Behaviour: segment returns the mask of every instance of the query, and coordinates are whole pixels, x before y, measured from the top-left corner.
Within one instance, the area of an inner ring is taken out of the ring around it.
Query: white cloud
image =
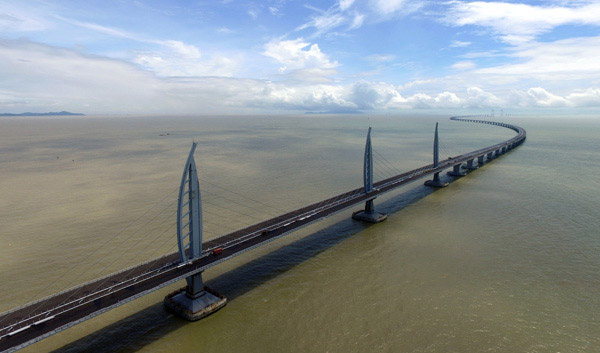
[[[275,16],[281,15],[279,8],[272,6],[271,5],[268,9],[271,14]]]
[[[490,50],[488,51],[483,51],[471,52],[460,55],[463,58],[469,59],[480,58],[489,58],[494,57],[505,56],[504,54],[500,54],[498,50]]]
[[[347,18],[340,13],[332,11],[328,11],[321,15],[312,17],[310,21],[298,27],[297,30],[302,30],[310,27],[314,27],[317,31],[315,35],[319,35],[327,32],[334,28],[338,27],[343,24],[347,22]]]
[[[420,9],[423,5],[422,1],[416,0],[406,1],[408,0],[371,0],[371,5],[379,14],[387,17],[394,14],[400,14],[404,15],[412,13]]]
[[[340,10],[344,11],[351,7],[355,0],[340,0],[339,2],[339,6]]]
[[[24,102],[20,105],[13,105],[14,108],[48,110],[48,107],[59,107],[63,109],[79,111],[88,110],[87,105],[98,112],[116,110],[110,106],[114,103],[126,112],[149,110],[158,108],[151,102],[160,99],[160,94],[155,89],[155,80],[152,75],[138,69],[134,66],[120,61],[93,56],[87,56],[72,50],[53,47],[25,41],[5,41],[0,41],[0,75],[3,79],[0,83],[0,90],[15,101]]]
[[[600,107],[600,88],[589,88],[585,90],[578,90],[574,92],[567,95],[566,99],[572,106],[579,107]]]
[[[472,61],[466,60],[468,61],[459,61],[455,63],[451,66],[452,69],[461,70],[467,70],[476,67],[476,64]]]
[[[517,63],[511,63],[477,70],[476,73],[481,74],[499,76],[507,76],[515,78],[525,78],[530,79],[535,78],[546,81],[559,81],[570,80],[581,80],[600,79],[600,36],[596,37],[586,37],[565,39],[553,42],[544,42],[525,44],[511,49],[506,55],[519,59]]]
[[[263,55],[273,58],[278,62],[283,65],[281,71],[310,68],[333,69],[338,66],[338,61],[331,61],[328,56],[321,51],[318,45],[306,42],[301,38],[293,40],[274,40],[267,43],[264,50]]]
[[[14,6],[18,3],[10,4],[6,2],[0,4],[0,30],[7,32],[29,32],[42,31],[50,29],[52,25],[45,17],[34,11],[32,4],[24,3],[19,2],[18,6]]]
[[[374,83],[366,81],[360,81],[352,85],[349,99],[355,104],[358,109],[367,110],[376,109],[380,109],[389,105],[406,101],[404,99],[400,94],[392,85],[381,83]]]
[[[159,51],[147,52],[138,53],[133,60],[137,64],[147,70],[151,71],[157,75],[166,77],[175,76],[220,76],[231,77],[239,68],[241,63],[241,59],[217,54],[213,54],[208,58],[203,58],[202,54],[196,46],[177,41],[170,40],[160,42],[164,49]]]
[[[600,86],[572,91],[565,95],[558,95],[545,88],[536,87],[499,96],[477,87],[459,91],[442,90],[435,93],[418,92],[410,95],[402,95],[398,88],[388,83],[363,81],[346,84],[312,81],[294,81],[272,82],[264,80],[217,77],[158,77],[133,65],[118,60],[86,55],[71,49],[58,48],[22,40],[11,41],[1,40],[0,46],[0,109],[8,111],[47,111],[53,109],[80,111],[88,113],[171,113],[199,114],[221,113],[341,110],[392,111],[400,109],[450,109],[504,107],[541,107],[545,108],[570,107],[600,107]],[[299,75],[312,70],[319,71],[335,70],[335,65],[317,49],[302,50],[310,45],[307,43],[291,52],[301,51],[306,53],[282,55],[280,59],[297,68]],[[199,53],[191,48],[174,44],[173,49],[193,56]],[[312,76],[324,76],[329,74],[321,72]]]
[[[557,108],[575,105],[567,99],[563,97],[552,94],[542,87],[534,87],[524,91],[513,91],[507,100],[508,106],[517,107],[553,108]]]
[[[557,6],[553,5],[539,6],[524,4],[504,2],[491,2],[475,1],[471,2],[459,1],[449,1],[450,9],[443,19],[444,22],[455,26],[473,25],[488,28],[503,41],[513,45],[521,44],[531,41],[541,34],[546,33],[558,26],[570,24],[575,25],[600,25],[600,2],[591,2],[579,1],[567,2],[568,6]]]
[[[83,22],[58,16],[54,17],[76,26],[88,29],[111,36],[120,38],[124,38],[136,41],[160,46],[159,50],[140,52],[131,60],[135,63],[159,76],[231,76],[239,69],[241,59],[218,54],[213,54],[203,60],[201,51],[194,45],[175,40],[165,40],[151,39],[126,31],[119,29],[88,22]],[[222,33],[229,33],[232,31],[225,27],[217,30]]]
[[[394,61],[396,58],[396,56],[392,54],[373,54],[366,57],[365,56],[365,60],[375,63],[380,63],[378,64],[384,63],[388,63]]]
[[[156,41],[150,39],[144,38],[133,33],[119,29],[105,26],[99,24],[87,22],[83,22],[59,16],[53,16],[56,18],[63,21],[75,26],[88,29],[114,37],[124,38],[147,43],[155,43]]]
[[[443,92],[434,97],[427,94],[418,93],[411,96],[407,98],[407,102],[410,108],[424,109],[437,108],[455,108],[460,107],[462,102],[454,93],[448,92]]]
[[[469,87],[467,90],[467,96],[466,103],[468,107],[474,108],[493,107],[500,106],[505,103],[493,94],[485,91],[478,87]]]
[[[527,91],[527,95],[539,106],[546,107],[561,107],[566,105],[567,101],[562,97],[553,94],[541,87],[534,87],[536,88],[531,88]]]
[[[309,21],[297,27],[296,30],[298,31],[310,28],[314,28],[316,31],[313,35],[314,38],[330,32],[330,31],[341,26],[347,25],[343,32],[358,29],[363,25],[366,17],[364,14],[357,11],[348,11],[349,8],[353,6],[354,0],[341,0],[335,7],[335,5],[326,10],[322,10],[318,8],[308,5],[304,6],[317,14],[311,16]],[[335,33],[337,36],[341,35],[341,33]]]
[[[184,43],[184,42],[172,40],[167,41],[161,42],[166,46],[172,48],[174,52],[180,55],[185,58],[196,59],[201,57],[200,50],[196,46]]]
[[[227,34],[235,33],[235,31],[225,26],[224,26],[217,29],[217,32]]]
[[[459,106],[462,102],[460,98],[454,93],[450,92],[441,92],[443,93],[438,94],[435,99],[436,103],[443,107],[455,107]]]
[[[353,20],[349,28],[350,30],[359,28],[360,27],[361,27],[364,21],[365,17],[364,15],[359,13],[355,13],[354,16]]]
[[[471,42],[465,41],[461,41],[455,40],[451,42],[450,47],[455,47],[459,48],[462,47],[466,47],[472,44]]]
[[[256,9],[253,8],[253,9],[248,10],[248,14],[252,19],[256,20],[259,14],[260,14],[260,10]]]

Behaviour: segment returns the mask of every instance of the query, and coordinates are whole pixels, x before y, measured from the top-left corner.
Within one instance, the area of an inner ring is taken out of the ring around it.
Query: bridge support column
[[[484,155],[480,156],[478,158],[478,166],[482,166],[484,163]]]
[[[370,194],[373,190],[373,159],[371,139],[371,127],[369,127],[366,143],[364,157],[364,167],[363,171],[364,189],[365,194]],[[371,223],[378,223],[387,219],[387,215],[382,213],[376,212],[374,208],[374,198],[366,201],[364,210],[358,211],[353,213],[352,218],[361,221]]]
[[[487,159],[489,160],[493,159],[494,155],[494,152],[491,152],[487,154]]]
[[[433,168],[438,167],[439,161],[439,148],[438,127],[438,123],[436,123],[435,131],[434,135],[433,158]],[[432,180],[425,181],[424,185],[426,186],[439,188],[448,186],[448,182],[442,182],[439,176],[439,172],[435,172]]]
[[[465,169],[470,170],[475,170],[479,168],[478,166],[473,165],[474,158],[469,160],[468,159],[465,168]]]
[[[202,221],[201,198],[196,167],[193,155],[197,144],[194,142],[185,166],[179,193],[177,216],[177,231],[180,259],[181,263],[192,262],[200,257],[202,252]],[[228,302],[225,297],[205,286],[202,280],[202,271],[186,277],[187,286],[167,295],[164,300],[164,305],[181,316],[191,321],[195,321],[207,316],[223,307]]]
[[[190,321],[197,321],[213,313],[218,310],[226,304],[227,300],[224,296],[204,285],[202,279],[202,272],[194,275],[187,277],[188,286],[180,289],[166,296],[164,302],[165,306],[186,319]]]
[[[466,173],[462,171],[461,172],[461,168],[462,164],[458,164],[453,166],[453,170],[446,173],[450,176],[457,177],[461,177],[466,175]]]
[[[434,176],[432,180],[429,180],[425,181],[424,185],[426,186],[440,188],[448,186],[449,184],[450,183],[441,181],[439,175],[441,173],[437,172],[439,173],[434,173]]]

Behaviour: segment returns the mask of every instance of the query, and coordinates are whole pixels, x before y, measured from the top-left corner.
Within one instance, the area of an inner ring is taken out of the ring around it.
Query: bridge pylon
[[[194,155],[197,144],[193,143],[184,169],[179,192],[177,215],[177,232],[180,260],[182,264],[190,263],[202,256],[202,232],[203,228],[201,196]],[[202,271],[186,277],[187,286],[165,296],[164,305],[178,314],[191,321],[195,321],[209,315],[223,307],[227,301],[225,297],[205,286],[202,279]]]
[[[433,169],[437,168],[439,164],[439,146],[438,127],[438,123],[436,123],[434,136],[433,155]],[[425,182],[424,185],[427,186],[439,188],[448,186],[448,182],[441,182],[439,175],[440,171],[434,173],[433,179]]]
[[[367,195],[373,191],[373,157],[371,139],[371,127],[369,127],[366,142],[364,157],[363,179],[364,181],[364,191]],[[382,213],[376,212],[374,208],[374,201],[375,197],[374,197],[366,201],[364,210],[353,213],[352,218],[358,220],[370,223],[378,223],[384,221],[387,217],[387,215]]]

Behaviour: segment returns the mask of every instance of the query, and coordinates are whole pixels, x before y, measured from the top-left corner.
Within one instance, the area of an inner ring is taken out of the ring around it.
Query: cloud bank
[[[359,81],[351,83],[316,83],[311,81],[277,82],[266,80],[217,77],[174,77],[167,75],[155,75],[135,65],[118,60],[84,54],[75,50],[55,47],[22,40],[9,41],[3,39],[0,43],[0,104],[18,110],[34,107],[62,107],[75,111],[87,111],[94,106],[94,113],[113,112],[116,105],[120,113],[157,113],[198,114],[247,112],[249,107],[255,112],[344,110],[377,111],[396,111],[406,109],[457,109],[517,106],[523,108],[576,107],[600,107],[600,87],[572,91],[562,97],[540,87],[532,87],[526,90],[506,92],[502,95],[497,95],[474,86],[462,91],[451,92],[402,94],[404,88],[381,82]],[[297,40],[270,43],[264,52],[282,64],[299,70],[309,68],[334,68],[338,65],[321,52],[317,46]],[[201,57],[200,53],[190,48],[180,47],[190,55]]]

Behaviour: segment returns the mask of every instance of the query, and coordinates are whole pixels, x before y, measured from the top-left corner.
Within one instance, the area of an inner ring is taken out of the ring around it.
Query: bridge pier
[[[436,123],[435,131],[434,136],[433,159],[433,168],[437,168],[439,164],[439,148],[438,127],[438,123]],[[439,172],[435,172],[432,180],[425,181],[424,185],[431,187],[440,188],[448,186],[448,182],[442,182],[439,176]]]
[[[364,167],[363,171],[364,189],[365,194],[368,194],[373,191],[373,159],[371,139],[371,127],[369,127],[366,143],[364,157]],[[374,198],[365,202],[365,210],[357,211],[352,214],[352,219],[370,223],[378,223],[387,219],[387,215],[382,213],[376,212],[374,208]]]
[[[457,177],[461,177],[466,175],[466,173],[462,171],[461,172],[461,168],[462,164],[458,164],[453,166],[453,170],[446,173],[450,176]]]
[[[425,181],[424,185],[426,186],[440,188],[448,186],[450,184],[447,182],[442,182],[439,176],[439,171],[438,173],[434,173],[434,176],[432,180],[429,180]]]
[[[179,193],[177,215],[177,231],[180,259],[181,263],[187,263],[199,258],[202,252],[202,218],[201,197],[196,167],[193,155],[197,144],[193,143],[183,174]],[[228,302],[225,297],[205,286],[202,280],[202,271],[186,277],[187,286],[167,295],[164,300],[164,306],[190,321],[196,321],[213,313],[223,307]]]
[[[487,154],[487,159],[489,160],[493,159],[494,155],[494,152],[491,152]]]
[[[482,166],[484,163],[484,155],[480,155],[482,156],[478,156],[478,166]]]
[[[475,170],[479,168],[479,166],[477,166],[473,165],[474,158],[469,160],[468,159],[466,164],[465,169],[470,170]]]
[[[373,200],[368,200],[365,204],[365,209],[363,210],[354,212],[352,216],[353,219],[369,223],[378,223],[383,221],[387,219],[387,215],[383,213],[376,212],[374,209],[374,205]]]
[[[180,289],[166,296],[163,302],[165,306],[181,316],[190,321],[197,321],[213,313],[218,310],[226,304],[227,300],[224,296],[204,285],[202,279],[202,271],[200,273],[187,277],[188,286]]]

